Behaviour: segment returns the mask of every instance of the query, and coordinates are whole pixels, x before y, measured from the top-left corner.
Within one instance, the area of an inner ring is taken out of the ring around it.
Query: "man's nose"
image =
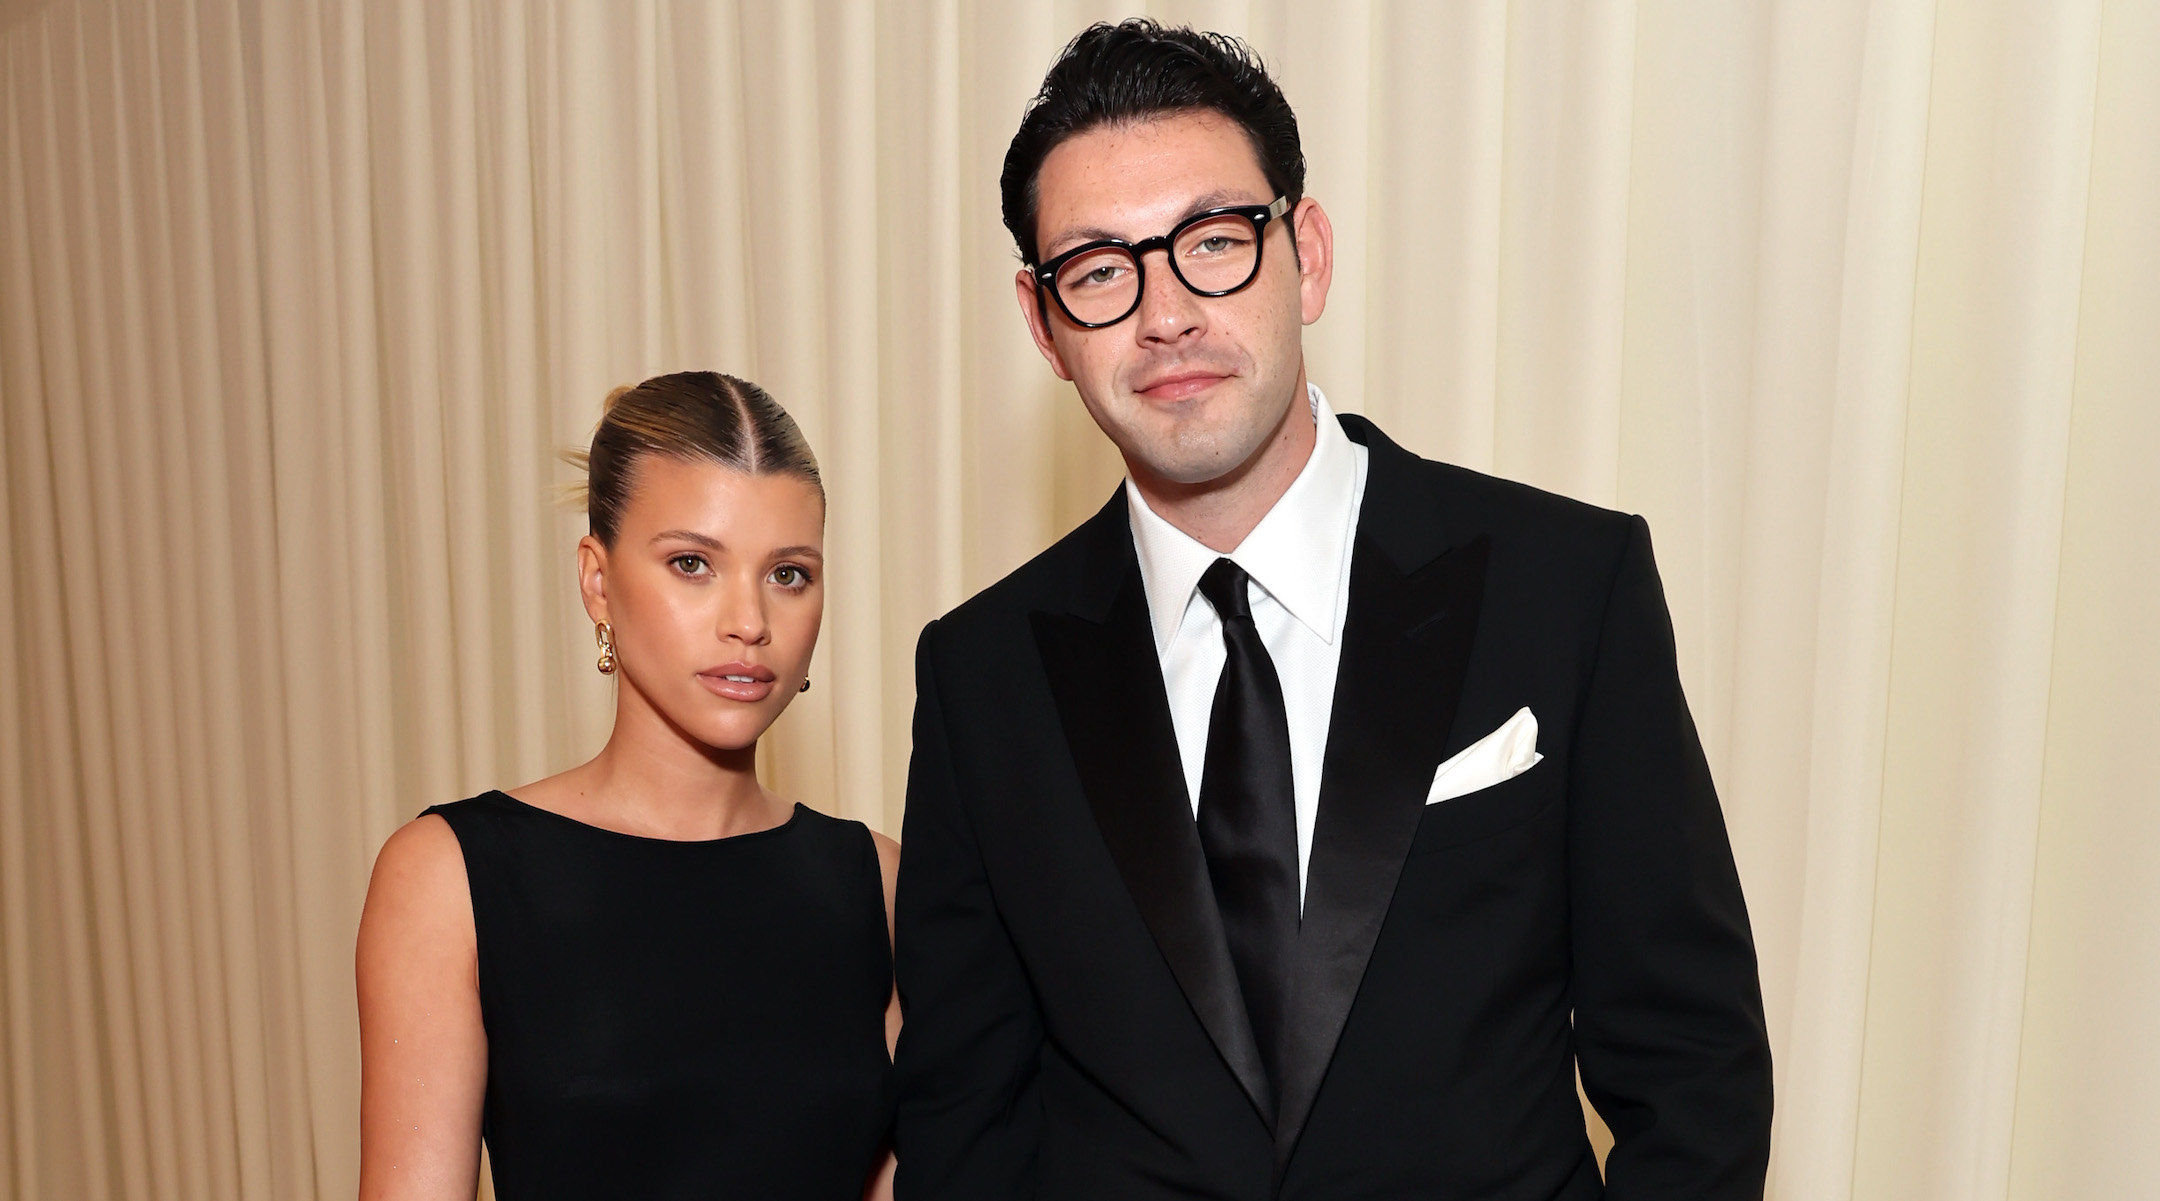
[[[1173,342],[1204,329],[1204,314],[1199,297],[1190,291],[1176,275],[1170,263],[1170,248],[1161,248],[1161,260],[1143,263],[1143,294],[1135,318],[1138,324],[1138,336],[1144,341]],[[1157,251],[1151,250],[1145,258],[1152,261]]]

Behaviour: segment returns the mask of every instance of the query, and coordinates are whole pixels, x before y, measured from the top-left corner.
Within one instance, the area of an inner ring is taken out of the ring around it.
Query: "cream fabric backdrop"
[[[608,386],[672,368],[715,366],[763,381],[802,418],[831,482],[831,605],[816,681],[768,742],[773,779],[795,797],[899,831],[914,632],[1093,511],[1118,477],[1109,448],[1036,358],[1012,309],[994,182],[1005,141],[1052,51],[1105,5],[1059,2],[498,4],[471,0],[13,0],[0,19],[0,615],[0,1195],[18,1198],[340,1198],[354,1187],[357,1076],[349,950],[368,863],[385,834],[423,806],[567,766],[597,746],[610,708],[570,578],[577,517],[549,507],[554,451],[586,434]],[[2160,804],[2160,631],[2160,0],[1216,3],[1153,5],[1154,14],[1249,35],[1280,70],[1341,241],[1333,305],[1308,342],[1314,379],[1417,450],[1648,515],[1755,921],[1780,1081],[1775,1198],[2110,1198],[2146,1194],[2160,1171]]]

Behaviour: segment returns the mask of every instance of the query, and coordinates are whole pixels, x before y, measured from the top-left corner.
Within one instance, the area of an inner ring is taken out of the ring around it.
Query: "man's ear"
[[[1302,322],[1310,326],[1323,314],[1332,277],[1332,225],[1317,200],[1308,197],[1298,204],[1291,215],[1299,280]]]
[[[605,585],[607,550],[597,537],[589,534],[581,538],[577,546],[578,574],[581,597],[589,619],[597,623],[610,621]]]
[[[1015,275],[1016,299],[1035,345],[1060,379],[1069,382],[1074,378],[1065,364],[1046,323],[1046,307],[1038,298],[1035,276],[1031,270],[1023,266]]]

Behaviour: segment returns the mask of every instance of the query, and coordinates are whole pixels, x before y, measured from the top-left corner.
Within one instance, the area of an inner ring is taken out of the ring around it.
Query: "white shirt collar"
[[[1299,475],[1242,543],[1227,556],[1323,642],[1332,645],[1338,629],[1341,575],[1349,558],[1344,552],[1354,526],[1358,480],[1356,452],[1317,385],[1308,383],[1308,401],[1316,427],[1315,447]],[[1176,636],[1201,575],[1221,556],[1154,513],[1128,477],[1126,488],[1130,519],[1158,652],[1165,652]]]

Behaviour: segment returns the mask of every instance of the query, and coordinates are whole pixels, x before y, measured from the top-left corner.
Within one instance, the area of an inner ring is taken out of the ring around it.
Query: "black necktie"
[[[1296,818],[1288,726],[1280,681],[1250,612],[1247,573],[1227,559],[1218,559],[1204,574],[1198,587],[1220,617],[1227,655],[1214,698],[1202,775],[1198,820],[1200,840],[1262,1063],[1278,1091],[1291,963],[1300,919]]]

